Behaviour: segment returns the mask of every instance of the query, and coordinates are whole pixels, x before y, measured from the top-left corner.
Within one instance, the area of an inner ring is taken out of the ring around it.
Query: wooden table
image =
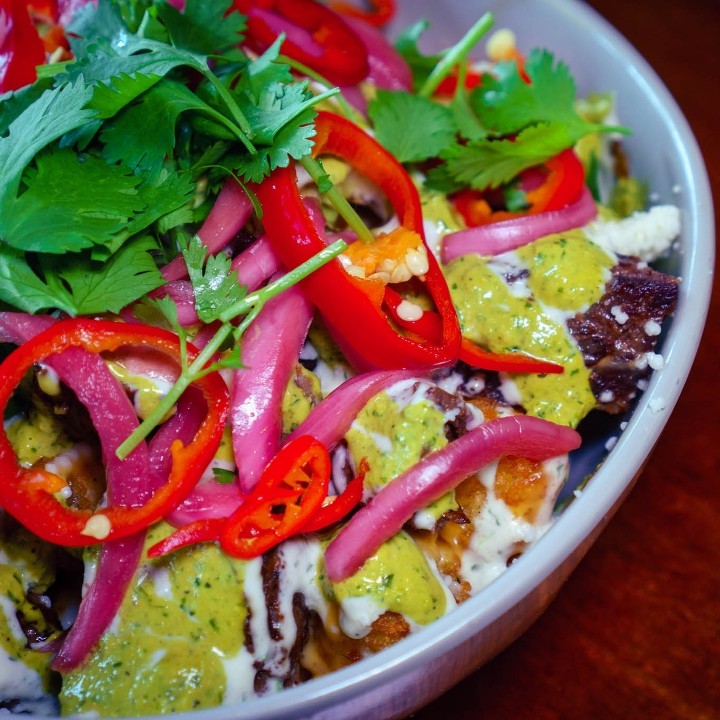
[[[548,610],[533,627],[512,646],[436,702],[415,715],[416,720],[561,719],[655,720],[720,718],[720,379],[720,298],[717,281],[705,335],[688,382],[647,467],[624,504]],[[591,4],[610,20],[654,66],[684,111],[700,143],[713,184],[716,209],[720,209],[720,0],[591,0]]]

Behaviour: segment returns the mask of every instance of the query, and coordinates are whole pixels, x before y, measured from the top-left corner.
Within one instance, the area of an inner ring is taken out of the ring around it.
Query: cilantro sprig
[[[4,179],[0,187],[0,301],[25,311],[61,310],[69,314],[115,312],[164,282],[156,265],[174,256],[188,229],[203,221],[221,184],[230,173],[244,182],[258,182],[275,169],[310,155],[316,104],[338,92],[335,88],[314,96],[306,81],[296,81],[288,65],[279,59],[280,40],[257,59],[248,57],[239,49],[245,28],[245,17],[233,9],[231,0],[188,0],[182,13],[166,3],[150,0],[100,0],[76,12],[69,32],[74,60],[45,68],[34,85],[3,97],[0,106],[0,165]]]
[[[195,293],[197,314],[206,323],[220,321],[220,327],[192,362],[188,362],[187,344],[188,340],[187,331],[179,324],[175,304],[168,297],[157,300],[145,300],[145,307],[160,313],[180,338],[181,372],[176,382],[148,416],[128,438],[117,448],[116,454],[121,459],[127,457],[162,421],[188,387],[196,380],[221,368],[242,368],[241,337],[269,300],[300,281],[345,250],[347,246],[344,241],[338,240],[306,262],[259,290],[248,293],[243,285],[239,284],[236,271],[231,269],[231,261],[222,254],[208,257],[206,249],[199,238],[195,235],[183,252]],[[231,346],[229,352],[214,360],[215,355],[229,342]],[[241,322],[235,326],[231,321],[242,316]]]
[[[403,163],[417,163],[432,159],[436,165],[428,172],[426,183],[433,189],[448,193],[467,187],[478,189],[495,188],[510,183],[525,169],[544,163],[588,134],[606,132],[628,133],[626,128],[588,121],[575,110],[576,87],[568,66],[546,50],[536,49],[529,52],[522,76],[515,61],[498,62],[491,72],[483,73],[480,84],[470,92],[464,88],[465,60],[473,47],[491,25],[493,17],[488,14],[482,18],[456,45],[434,56],[424,56],[416,45],[426,25],[417,23],[399,38],[398,47],[410,64],[415,76],[416,93],[380,90],[367,109],[378,140]],[[440,102],[432,96],[440,81],[459,67],[459,81],[451,102]]]

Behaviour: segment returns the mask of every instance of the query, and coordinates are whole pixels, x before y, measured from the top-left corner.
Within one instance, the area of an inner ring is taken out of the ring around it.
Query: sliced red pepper
[[[487,199],[488,195],[487,191],[467,189],[453,195],[453,202],[469,227],[476,226],[517,217],[560,209],[578,200],[584,186],[585,176],[583,165],[574,151],[568,148],[547,161],[544,165],[530,169],[521,174],[521,179],[529,180],[534,177],[541,180],[539,184],[526,192],[526,199],[529,204],[528,209],[520,212],[514,212],[502,210],[494,211]]]
[[[256,52],[265,52],[282,32],[286,35],[282,45],[282,52],[289,57],[305,65],[335,83],[341,85],[355,85],[367,76],[369,69],[365,45],[338,13],[314,0],[234,0],[233,7],[248,17],[245,44]]]
[[[207,542],[219,541],[222,529],[226,522],[226,518],[208,518],[195,521],[179,528],[166,538],[150,547],[146,553],[149,558],[161,557],[184,547]]]
[[[364,485],[364,478],[369,468],[367,461],[364,457],[360,463],[357,474],[348,484],[343,492],[328,504],[322,505],[304,525],[298,531],[304,533],[316,532],[335,524],[346,517],[362,500]]]
[[[435,95],[441,97],[452,97],[457,90],[458,84],[458,73],[456,72],[442,79],[435,92]],[[479,84],[482,78],[482,73],[468,69],[465,74],[464,86],[466,90],[471,90]]]
[[[14,91],[32,83],[37,79],[36,67],[45,63],[45,47],[32,21],[27,3],[16,0],[0,0],[0,93]]]
[[[458,358],[461,337],[458,320],[445,279],[432,253],[426,246],[429,267],[421,287],[441,317],[441,334],[435,341],[401,333],[389,318],[383,306],[377,282],[350,277],[338,259],[326,264],[303,281],[302,286],[309,298],[318,308],[335,339],[352,363],[361,368],[432,368],[450,364]],[[421,204],[414,184],[402,165],[371,137],[352,122],[330,113],[322,112],[317,116],[314,155],[330,154],[342,158],[383,191],[394,209],[402,227],[418,234],[424,243]],[[263,183],[252,187],[263,208],[263,225],[273,247],[288,269],[296,267],[325,247],[325,241],[314,225],[301,199],[292,167],[276,169]]]
[[[368,468],[366,460],[361,461],[357,476],[350,482],[344,492],[327,505],[322,504],[327,496],[331,467],[330,457],[324,445],[310,436],[301,436],[285,445],[265,470],[259,482],[229,519],[219,518],[199,520],[180,528],[168,537],[151,547],[148,552],[148,557],[158,557],[187,546],[199,543],[218,541],[227,554],[246,559],[258,556],[275,546],[291,535],[318,531],[343,519],[362,500],[364,476]]]
[[[489,352],[467,338],[463,336],[458,359],[475,368],[487,370],[523,373],[548,374],[555,374],[564,372],[563,366],[549,361],[518,353],[495,353]],[[423,337],[437,338],[440,330],[440,319],[437,313],[432,311],[424,311],[421,317],[416,320],[407,320],[398,314],[398,308],[403,299],[399,294],[388,288],[385,295],[385,302],[388,310],[393,316],[397,324]]]
[[[220,443],[229,405],[227,388],[219,373],[210,373],[194,383],[202,392],[208,407],[206,416],[192,441],[185,446],[177,439],[170,449],[173,460],[167,483],[157,490],[145,504],[138,506],[113,505],[92,511],[75,509],[63,505],[54,495],[67,487],[64,480],[48,471],[21,467],[4,430],[0,434],[0,506],[38,536],[50,542],[67,546],[86,546],[98,542],[98,536],[111,540],[131,535],[157,521],[184,499],[197,482],[212,459]],[[84,319],[68,319],[60,321],[13,351],[0,366],[0,413],[4,413],[8,402],[27,371],[47,357],[71,347],[79,347],[95,353],[109,352],[124,346],[134,345],[156,348],[179,360],[181,351],[178,337],[163,329],[136,324]],[[192,360],[198,353],[193,347],[188,346],[188,357]]]
[[[330,455],[324,445],[311,436],[300,436],[283,447],[267,467],[253,492],[224,524],[220,536],[221,546],[226,553],[235,557],[250,559],[259,556],[299,530],[321,506],[327,494],[331,469]]]
[[[349,16],[361,19],[376,27],[382,27],[390,21],[395,13],[395,4],[394,0],[369,0],[370,10],[364,10],[357,6],[350,3],[342,2],[331,2],[330,7],[336,11]]]

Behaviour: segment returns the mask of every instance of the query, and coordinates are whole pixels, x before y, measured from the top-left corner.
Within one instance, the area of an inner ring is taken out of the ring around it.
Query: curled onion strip
[[[373,396],[397,382],[417,376],[417,372],[409,370],[377,370],[354,376],[335,389],[312,410],[308,416],[288,437],[287,442],[304,434],[314,437],[330,449],[344,436],[360,411]]]
[[[312,318],[312,308],[299,288],[292,287],[268,302],[247,331],[243,339],[242,357],[244,368],[234,371],[230,414],[234,453],[238,467],[239,484],[242,492],[249,492],[256,483],[265,467],[279,449],[282,427],[281,403],[283,395],[292,376]]]
[[[447,234],[442,240],[441,257],[443,263],[447,263],[460,256],[473,253],[484,255],[495,255],[515,249],[549,234],[565,231],[584,226],[597,216],[597,207],[588,189],[584,187],[580,197],[576,202],[561,209],[504,220]]]
[[[81,664],[113,620],[119,609],[125,594],[141,559],[146,533],[142,531],[126,538],[104,543],[101,547],[94,579],[81,602],[77,616],[53,663],[54,669],[68,671]],[[162,425],[151,441],[149,447],[149,465],[148,486],[152,492],[166,482],[172,465],[172,458],[169,449],[175,437],[185,444],[191,442],[207,410],[201,393],[194,388],[189,388],[178,403],[176,413]]]
[[[496,419],[482,424],[438,451],[432,453],[381,489],[368,504],[356,513],[328,546],[325,557],[328,578],[335,583],[345,579],[357,571],[369,557],[375,553],[383,543],[399,531],[415,512],[425,507],[490,462],[504,455],[515,455],[541,461],[568,452],[580,446],[580,436],[576,431],[535,417],[517,415]]]
[[[275,252],[266,237],[262,236],[232,260],[231,269],[237,271],[240,284],[246,286],[249,292],[256,290],[267,280],[282,269],[281,263]]]

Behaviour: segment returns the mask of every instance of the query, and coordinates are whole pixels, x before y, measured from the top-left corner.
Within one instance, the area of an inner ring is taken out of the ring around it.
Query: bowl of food
[[[241,3],[221,21],[227,3],[111,4],[33,9],[29,16],[4,13],[10,61],[36,47],[37,78],[13,68],[3,77],[0,148],[4,171],[0,218],[0,337],[7,346],[0,389],[6,423],[0,449],[5,478],[0,498],[0,711],[45,715],[150,716],[181,713],[189,719],[258,718],[403,717],[432,700],[511,642],[541,614],[633,485],[679,395],[700,337],[709,298],[714,239],[710,191],[697,145],[673,99],[641,57],[591,9],[572,1],[469,3],[400,2],[393,17],[349,18],[304,2]],[[379,38],[369,20],[385,24],[403,59]],[[38,27],[52,53],[27,40]],[[307,39],[318,28],[331,30],[332,42]],[[277,32],[288,36],[278,58]]]

